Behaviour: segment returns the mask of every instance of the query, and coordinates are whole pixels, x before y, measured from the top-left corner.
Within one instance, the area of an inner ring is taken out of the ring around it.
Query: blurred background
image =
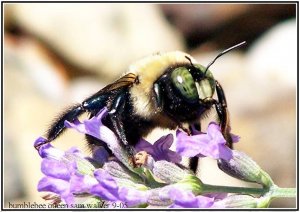
[[[279,187],[296,187],[296,127],[297,37],[296,4],[150,4],[66,3],[4,3],[4,68],[3,77],[4,152],[4,199],[6,208],[9,203],[35,202],[40,203],[44,202],[37,190],[37,184],[42,175],[40,171],[40,158],[33,146],[35,139],[43,134],[55,116],[62,110],[73,103],[81,101],[118,77],[125,71],[129,64],[147,55],[161,51],[181,50],[193,55],[202,65],[207,65],[222,50],[245,40],[248,45],[223,56],[210,68],[217,80],[222,84],[227,96],[233,133],[240,135],[241,139],[234,149],[243,151],[254,159],[268,173]],[[199,175],[205,183],[224,185],[249,186],[218,171],[215,161],[208,159],[202,159],[200,165]],[[87,150],[83,136],[73,131],[68,131],[53,144],[65,150],[73,146],[79,146],[83,151]],[[296,199],[279,199],[272,202],[271,207],[289,208],[296,207]]]

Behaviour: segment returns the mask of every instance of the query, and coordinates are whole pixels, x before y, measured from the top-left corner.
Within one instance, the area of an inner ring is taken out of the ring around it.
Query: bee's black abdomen
[[[70,122],[72,122],[80,115],[86,111],[80,106],[82,105],[76,105],[69,108],[54,121],[52,125],[48,131],[46,136],[47,136],[48,141],[52,141],[53,140],[57,137],[65,130],[65,126],[64,123],[66,120]]]

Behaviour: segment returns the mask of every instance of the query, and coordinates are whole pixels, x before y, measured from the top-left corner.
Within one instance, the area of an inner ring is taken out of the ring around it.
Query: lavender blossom
[[[96,169],[86,157],[85,159],[78,149],[72,148],[65,152],[59,150],[48,143],[40,146],[39,153],[43,159],[42,162],[41,169],[45,177],[42,178],[38,184],[38,191],[51,192],[60,196],[61,200],[70,206],[74,205],[76,197],[82,194],[88,195],[91,197],[96,196],[104,200],[117,202],[116,201],[126,202],[126,206],[133,206],[147,201],[147,193],[137,190],[142,188],[145,190],[146,187],[142,185],[138,186],[132,182],[133,188],[118,185],[116,178],[114,178],[103,169]],[[35,144],[45,141],[42,138],[38,138]],[[103,162],[104,161],[97,161],[99,164]]]
[[[176,152],[183,156],[190,157],[198,156],[199,157],[207,156],[215,159],[219,159],[230,160],[232,157],[232,150],[226,146],[226,141],[223,136],[220,129],[219,125],[211,121],[207,129],[207,134],[193,131],[195,135],[190,136],[186,133],[182,131],[178,130],[176,134],[177,139],[176,146]]]
[[[189,185],[188,177],[190,173],[183,171],[173,163],[179,163],[182,157],[177,153],[169,149],[173,142],[173,135],[170,134],[162,137],[152,144],[143,139],[136,145],[136,151],[146,151],[154,160],[152,169],[155,173],[151,178],[151,171],[145,171],[149,174],[143,174],[144,176],[138,176],[118,163],[112,161],[108,161],[108,154],[105,149],[100,147],[93,150],[93,158],[89,158],[84,158],[77,149],[73,148],[65,153],[56,149],[50,144],[45,144],[40,147],[39,152],[43,159],[42,171],[46,176],[39,182],[38,191],[49,191],[58,194],[62,200],[69,204],[73,203],[77,193],[86,193],[92,196],[96,196],[103,200],[110,201],[117,201],[126,202],[126,205],[133,206],[140,204],[147,203],[152,190],[160,186],[164,188],[175,183],[180,182],[177,186],[191,190],[200,190],[199,186],[201,181],[194,182]],[[105,142],[115,155],[121,162],[125,161],[126,156],[115,134],[107,127],[102,123],[102,119],[108,114],[105,108],[96,116],[91,119],[80,122],[76,119],[73,124],[67,121],[64,123],[68,127],[73,128],[82,133],[91,135]],[[91,165],[90,173],[81,173],[77,164],[80,158],[80,163]],[[100,169],[96,170],[88,161],[97,160],[99,168],[103,166],[106,170]],[[42,138],[38,138],[35,144],[42,143],[46,140]],[[146,184],[140,184],[146,176]],[[47,170],[55,170],[59,169],[58,173]],[[85,159],[88,159],[86,163],[81,161]],[[63,187],[59,187],[60,183]],[[158,181],[165,182],[164,184]]]
[[[118,186],[116,179],[115,179],[105,171],[100,169],[94,173],[97,180],[98,180],[98,184],[93,186],[90,191],[92,195],[93,194],[100,197],[105,200],[112,201],[120,201],[126,203],[127,207],[134,206],[147,202],[148,197],[148,193],[137,189],[123,186],[123,187]],[[147,189],[147,187],[142,186],[143,189]]]
[[[177,153],[171,150],[170,149],[171,146],[173,142],[173,137],[172,133],[162,137],[156,141],[153,145],[147,141],[143,139],[141,139],[135,147],[135,148],[137,152],[141,151],[145,151],[152,156],[155,161],[165,160],[171,162],[175,163],[179,163],[181,161],[182,157]]]
[[[74,203],[75,197],[74,193],[83,193],[88,192],[92,185],[96,184],[98,182],[91,176],[95,169],[93,165],[86,160],[81,154],[78,149],[72,148],[65,152],[59,150],[53,147],[51,144],[48,143],[43,145],[39,149],[39,155],[43,158],[41,166],[41,170],[45,176],[39,181],[38,186],[38,191],[52,192],[59,195],[61,199],[68,204]],[[44,138],[38,138],[35,143],[36,144],[44,141]]]
[[[214,203],[214,199],[209,197],[203,196],[195,196],[192,192],[188,191],[181,190],[176,188],[173,188],[168,191],[168,193],[169,195],[173,201],[173,204],[168,207],[173,208],[210,208]]]
[[[173,135],[171,134],[162,137],[152,144],[142,138],[135,147],[135,151],[146,151],[148,155],[147,163],[140,168],[134,167],[129,163],[127,151],[123,147],[114,132],[102,123],[102,119],[108,115],[106,108],[99,112],[96,116],[82,122],[76,120],[72,123],[65,120],[65,126],[76,130],[81,133],[90,135],[104,142],[113,153],[111,157],[104,147],[98,146],[92,149],[92,157],[85,157],[78,149],[74,147],[65,152],[55,148],[43,138],[38,138],[34,145],[42,144],[38,150],[42,159],[41,170],[45,176],[40,181],[38,185],[38,191],[54,193],[55,201],[59,199],[72,207],[82,195],[89,199],[82,203],[97,203],[93,206],[102,208],[103,204],[96,204],[102,201],[106,202],[106,206],[111,207],[118,202],[123,202],[123,206],[130,207],[162,206],[172,208],[211,208],[234,207],[264,207],[268,205],[272,196],[279,196],[288,192],[290,196],[294,195],[288,190],[281,190],[268,178],[263,178],[263,185],[270,185],[269,190],[256,188],[244,189],[250,193],[269,195],[255,198],[248,195],[227,195],[227,193],[239,193],[247,193],[241,188],[206,185],[193,173],[179,164],[182,156],[192,157],[196,156],[201,157],[207,156],[223,162],[224,171],[243,179],[247,177],[253,182],[262,183],[256,180],[256,173],[254,169],[245,169],[245,165],[236,161],[236,153],[227,147],[219,126],[215,123],[210,123],[206,134],[193,129],[193,135],[189,136],[184,132],[177,130],[176,137],[176,152],[170,150],[173,140]],[[52,194],[47,194],[44,199],[51,199]],[[249,161],[248,157],[241,154],[242,159]],[[240,139],[232,134],[233,141]]]

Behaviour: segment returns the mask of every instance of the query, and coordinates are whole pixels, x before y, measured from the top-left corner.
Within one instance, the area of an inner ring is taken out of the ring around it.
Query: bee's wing
[[[94,115],[102,108],[106,105],[106,101],[113,95],[114,96],[118,93],[120,89],[132,86],[136,81],[137,80],[137,76],[136,75],[132,73],[128,73],[120,78],[114,82],[110,84],[109,84],[100,90],[96,93],[84,100],[82,104],[86,107],[85,109],[89,111],[92,115]]]
[[[111,91],[124,87],[126,87],[130,86],[136,82],[137,78],[137,76],[136,75],[132,73],[128,73],[120,78],[114,82],[106,86],[102,89],[100,91],[101,93],[105,93]]]
[[[104,104],[104,103],[107,99],[110,96],[117,90],[125,87],[129,87],[133,85],[137,80],[137,76],[136,75],[132,73],[128,73],[117,80],[110,84],[109,84],[91,96],[84,100],[83,104],[85,103],[89,104],[95,102],[95,99],[97,99],[99,103]]]

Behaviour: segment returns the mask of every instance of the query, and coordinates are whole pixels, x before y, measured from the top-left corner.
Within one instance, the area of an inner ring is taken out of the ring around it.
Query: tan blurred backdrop
[[[41,194],[37,192],[37,184],[42,175],[40,171],[40,158],[33,146],[34,139],[44,134],[56,114],[72,103],[79,102],[122,74],[130,63],[146,55],[160,51],[181,50],[191,54],[203,65],[207,65],[220,51],[244,40],[248,41],[248,46],[221,57],[211,68],[215,77],[224,87],[229,107],[233,132],[241,136],[241,141],[234,147],[250,155],[261,167],[269,173],[277,185],[283,187],[296,187],[296,105],[297,73],[297,29],[295,4],[142,4],[66,3],[18,3],[10,4],[4,3],[4,27],[3,88],[4,100],[3,104],[4,192],[4,200],[6,208],[11,203],[33,202],[42,203]],[[247,184],[229,177],[219,171],[214,160],[205,159],[200,162],[199,175],[204,182],[212,184],[242,186]],[[68,131],[53,144],[65,150],[72,146],[78,146],[86,152],[84,137],[76,132]],[[274,200],[270,207],[296,207],[295,199]]]

